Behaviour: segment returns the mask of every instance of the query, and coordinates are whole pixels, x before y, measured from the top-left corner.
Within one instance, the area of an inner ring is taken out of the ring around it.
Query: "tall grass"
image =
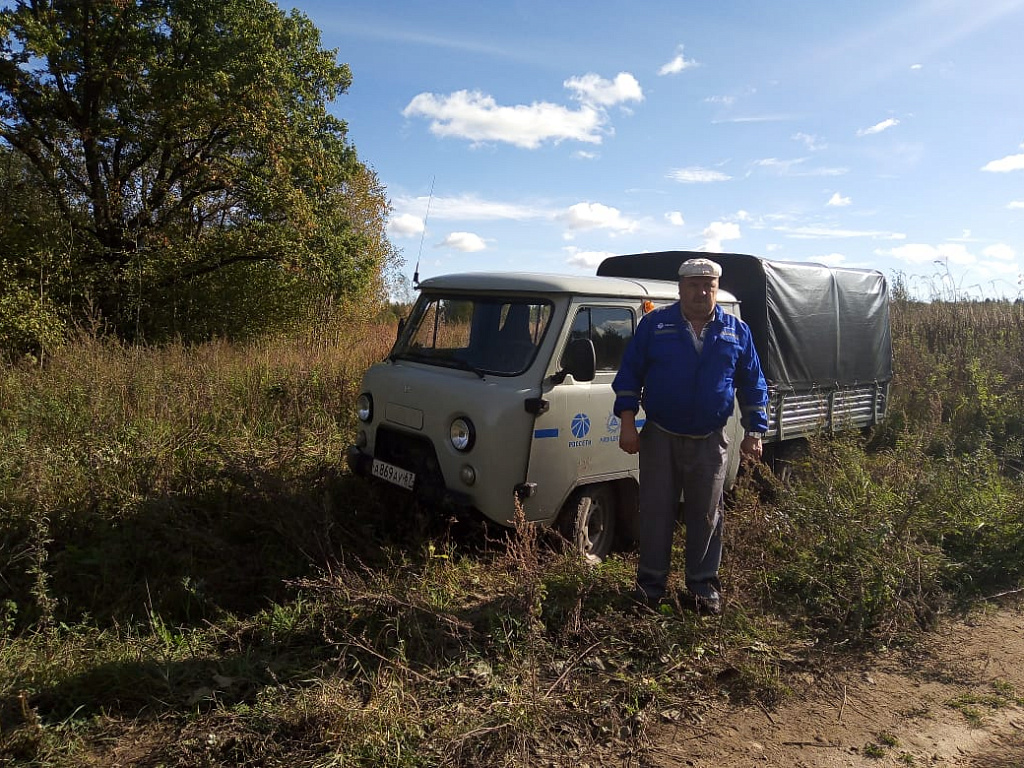
[[[594,568],[561,549],[554,535],[521,521],[514,531],[495,530],[474,519],[449,519],[347,474],[343,458],[354,429],[352,405],[364,368],[387,353],[395,327],[356,323],[337,333],[236,345],[129,347],[86,336],[37,368],[0,368],[0,765],[312,765],[399,766],[554,765],[604,760],[636,764],[649,751],[652,728],[692,727],[721,692],[770,704],[787,691],[786,671],[819,649],[908,641],[948,609],[1017,585],[1024,579],[1024,488],[1022,484],[1024,317],[1019,304],[918,304],[900,299],[893,310],[896,380],[887,424],[870,434],[811,440],[785,485],[758,468],[748,469],[729,500],[725,570],[727,609],[722,619],[637,609],[626,597],[635,567],[634,553],[620,553]]]
[[[138,620],[155,607],[172,609],[172,621],[202,618],[206,608],[253,600],[265,588],[278,595],[281,576],[303,571],[307,560],[331,550],[327,537],[334,511],[333,490],[348,481],[342,477],[343,456],[352,428],[352,402],[365,366],[385,353],[394,329],[367,326],[334,344],[279,339],[243,347],[217,342],[196,347],[137,348],[91,337],[56,353],[44,369],[7,368],[0,371],[0,498],[4,521],[0,526],[0,600],[23,628],[36,623],[76,621],[87,615],[96,620]],[[208,594],[229,595],[210,602]]]

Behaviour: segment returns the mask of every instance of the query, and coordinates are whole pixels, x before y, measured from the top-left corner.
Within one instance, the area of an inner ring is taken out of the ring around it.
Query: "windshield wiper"
[[[470,371],[476,374],[481,379],[485,378],[485,374],[484,371],[466,361],[456,358],[446,358],[443,363],[445,366]]]
[[[405,351],[400,353],[394,352],[388,357],[388,361],[403,360],[408,360],[416,362],[420,362],[441,367],[446,367],[469,371],[475,373],[480,379],[485,378],[485,372],[481,369],[460,358],[452,357],[439,357],[426,354]]]

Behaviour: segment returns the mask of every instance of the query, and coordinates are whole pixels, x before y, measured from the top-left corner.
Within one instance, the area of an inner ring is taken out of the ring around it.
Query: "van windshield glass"
[[[414,307],[406,329],[391,355],[391,359],[406,359],[442,366],[471,370],[478,372],[510,376],[522,373],[531,365],[549,324],[552,312],[551,303],[537,299],[484,296],[452,296],[422,295]]]

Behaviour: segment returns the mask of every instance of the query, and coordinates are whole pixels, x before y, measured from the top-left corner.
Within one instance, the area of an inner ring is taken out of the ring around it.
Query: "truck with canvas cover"
[[[602,268],[625,270],[642,261],[651,275],[577,276],[543,274],[473,273],[436,276],[419,284],[420,294],[388,357],[366,371],[357,404],[359,427],[347,458],[352,471],[401,488],[427,502],[473,510],[500,524],[512,525],[519,513],[528,521],[556,525],[587,557],[600,558],[610,550],[620,531],[628,539],[638,497],[638,460],[618,448],[620,423],[613,410],[615,396],[611,386],[624,351],[641,317],[652,308],[678,300],[678,286],[669,258],[603,263]],[[809,265],[808,271],[782,268],[783,276],[767,278],[755,262],[744,263],[743,280],[723,279],[717,300],[725,312],[746,318],[749,300],[758,352],[766,362],[766,375],[774,370],[772,430],[766,440],[779,442],[834,425],[864,425],[884,415],[890,365],[884,358],[889,345],[886,302],[860,296],[862,336],[836,351],[833,369],[815,358],[828,350],[822,331],[824,320],[805,317],[813,309],[820,317],[856,300],[835,289],[815,303],[794,296],[811,287],[805,282],[784,292],[784,278],[817,275],[826,268]],[[867,364],[852,366],[846,355],[870,353],[877,371],[864,379]],[[727,427],[733,449],[742,441],[742,427],[735,413]],[[734,479],[739,465],[738,449],[730,453],[729,478]],[[884,283],[863,277],[863,290],[884,291]],[[800,347],[809,337],[816,346],[809,352]],[[759,281],[761,287],[747,292],[749,280]],[[803,318],[788,322],[786,311]],[[675,252],[676,270],[684,252]],[[729,286],[744,291],[744,301]],[[779,302],[780,291],[792,298]],[[885,310],[884,333],[879,312]],[[732,266],[722,261],[727,277]]]

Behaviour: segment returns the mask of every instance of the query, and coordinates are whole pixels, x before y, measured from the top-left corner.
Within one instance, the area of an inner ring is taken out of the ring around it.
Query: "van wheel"
[[[583,557],[596,563],[608,555],[614,542],[616,513],[615,504],[615,496],[606,484],[597,484],[582,487],[575,492],[566,503],[561,513],[559,526],[562,533]]]

